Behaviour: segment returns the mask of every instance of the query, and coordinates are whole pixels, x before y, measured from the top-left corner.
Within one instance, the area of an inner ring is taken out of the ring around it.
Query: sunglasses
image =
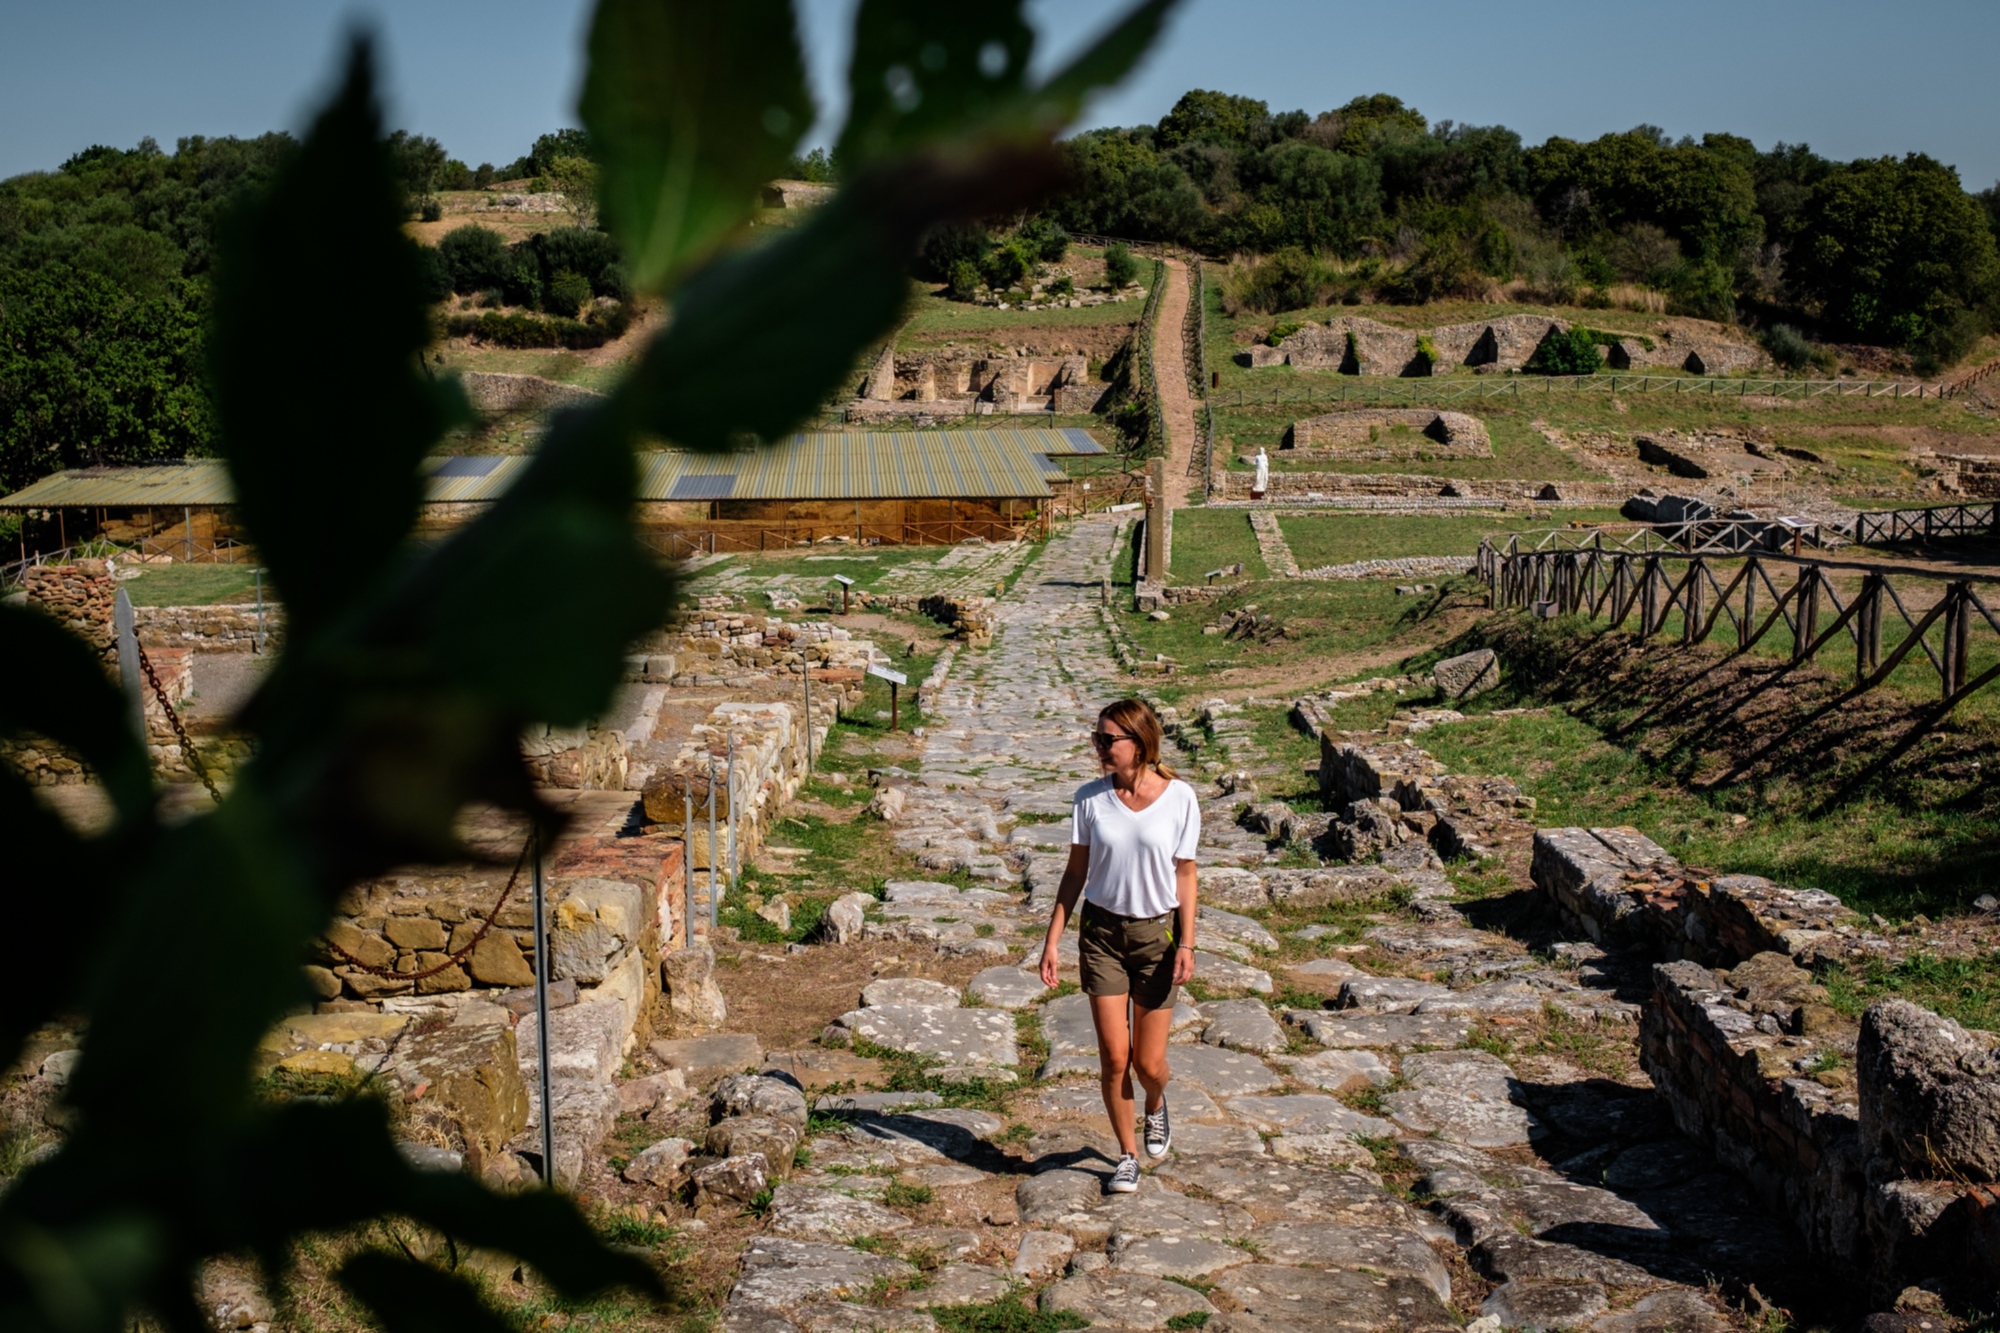
[[[1119,740],[1136,740],[1137,738],[1129,734],[1098,731],[1091,734],[1091,740],[1098,749],[1108,749]]]

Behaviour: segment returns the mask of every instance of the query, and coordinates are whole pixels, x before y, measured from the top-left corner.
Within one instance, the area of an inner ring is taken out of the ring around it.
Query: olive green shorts
[[[1171,913],[1155,918],[1131,918],[1115,915],[1086,902],[1081,908],[1079,952],[1082,991],[1089,996],[1131,995],[1133,1004],[1150,1009],[1173,1008],[1178,991],[1173,982],[1174,954]]]

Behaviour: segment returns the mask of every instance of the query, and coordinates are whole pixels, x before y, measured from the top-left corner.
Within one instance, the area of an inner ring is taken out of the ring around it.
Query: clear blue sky
[[[1842,159],[1921,150],[1958,167],[1970,189],[2000,180],[2000,4],[1993,0],[1919,0],[1891,7],[1851,0],[1685,0],[1673,6],[1600,6],[1525,0],[1509,5],[1439,0],[1420,6],[1274,0],[1192,0],[1140,75],[1093,110],[1091,124],[1155,121],[1191,86],[1262,97],[1275,109],[1325,110],[1361,93],[1391,91],[1435,119],[1512,126],[1531,144],[1555,133],[1581,138],[1652,122],[1674,135],[1730,130],[1767,147],[1782,138]],[[436,137],[467,163],[511,161],[543,130],[572,121],[587,4],[579,0],[408,0],[401,5],[334,0],[70,0],[39,4],[7,0],[0,28],[0,176],[50,167],[96,141],[127,147],[149,134],[168,147],[183,134],[246,135],[297,124],[328,78],[340,34],[358,18],[382,32],[396,123]],[[853,0],[802,0],[802,18],[822,107],[836,103]],[[1048,58],[1075,45],[1117,10],[1109,0],[1032,3]]]

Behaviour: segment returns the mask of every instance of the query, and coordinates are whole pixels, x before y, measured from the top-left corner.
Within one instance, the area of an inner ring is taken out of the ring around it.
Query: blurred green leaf
[[[145,812],[152,800],[152,777],[146,753],[130,729],[124,697],[112,683],[100,655],[54,619],[36,609],[0,605],[0,643],[7,645],[0,657],[0,735],[34,733],[69,747],[96,772],[122,818],[132,819]]]
[[[605,220],[627,253],[635,284],[651,290],[716,246],[751,215],[760,185],[783,172],[792,150],[813,120],[789,0],[741,0],[725,5],[684,0],[600,0],[589,38],[590,70],[581,99],[581,115],[604,165],[602,197]]]
[[[418,358],[431,337],[419,256],[401,229],[401,195],[389,149],[382,140],[369,46],[356,41],[341,89],[263,196],[240,211],[225,228],[216,281],[216,320],[210,348],[221,444],[229,461],[240,515],[254,535],[288,611],[288,635],[308,642],[384,568],[415,519],[423,484],[416,470],[428,447],[464,406],[449,382],[434,384],[421,371]]]
[[[741,445],[749,437],[774,440],[810,415],[853,369],[858,353],[896,327],[910,299],[908,263],[922,234],[936,222],[1003,211],[1035,199],[1056,180],[1060,162],[1046,143],[992,146],[969,158],[915,160],[886,167],[850,182],[805,225],[764,246],[727,257],[693,277],[677,299],[674,321],[647,351],[620,398],[633,404],[643,428],[688,449],[717,451]]]
[[[955,135],[1012,102],[1021,91],[1035,35],[1022,16],[1019,1],[941,5],[913,0],[863,0],[856,18],[854,52],[850,66],[848,118],[836,150],[836,158],[851,168],[905,151],[926,140]]]
[[[1052,131],[1068,126],[1082,112],[1086,97],[1121,80],[1154,45],[1178,0],[1148,0],[1137,6],[1092,45],[1038,89],[1031,99],[1030,121]]]

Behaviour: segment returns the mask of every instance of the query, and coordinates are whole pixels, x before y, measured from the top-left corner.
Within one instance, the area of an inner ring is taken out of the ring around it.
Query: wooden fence
[[[2000,623],[1986,604],[2000,578],[1925,573],[1903,567],[1812,559],[1780,554],[1720,555],[1661,549],[1640,551],[1589,546],[1523,549],[1517,536],[1502,546],[1482,539],[1475,568],[1488,588],[1488,605],[1605,619],[1615,629],[1632,620],[1641,639],[1661,635],[1678,610],[1680,643],[1699,645],[1727,623],[1738,654],[1749,652],[1781,623],[1791,637],[1790,662],[1814,662],[1834,644],[1853,645],[1854,694],[1878,687],[1906,661],[1927,663],[1937,679],[1940,700],[1928,727],[1971,693],[2000,678],[2000,664],[1972,674],[1972,639],[1982,625],[2000,640]]]
[[[1925,542],[1944,537],[2000,536],[2000,502],[1982,503],[1863,512],[1856,515],[1854,539],[1859,544],[1888,544],[1906,542]]]
[[[1921,382],[1842,379],[1821,381],[1768,378],[1731,378],[1617,373],[1580,376],[1511,375],[1392,378],[1337,375],[1338,384],[1296,383],[1268,388],[1224,390],[1215,401],[1217,406],[1240,408],[1392,401],[1431,404],[1470,399],[1517,398],[1591,392],[1808,399],[1826,397],[1939,398],[1943,390]]]

